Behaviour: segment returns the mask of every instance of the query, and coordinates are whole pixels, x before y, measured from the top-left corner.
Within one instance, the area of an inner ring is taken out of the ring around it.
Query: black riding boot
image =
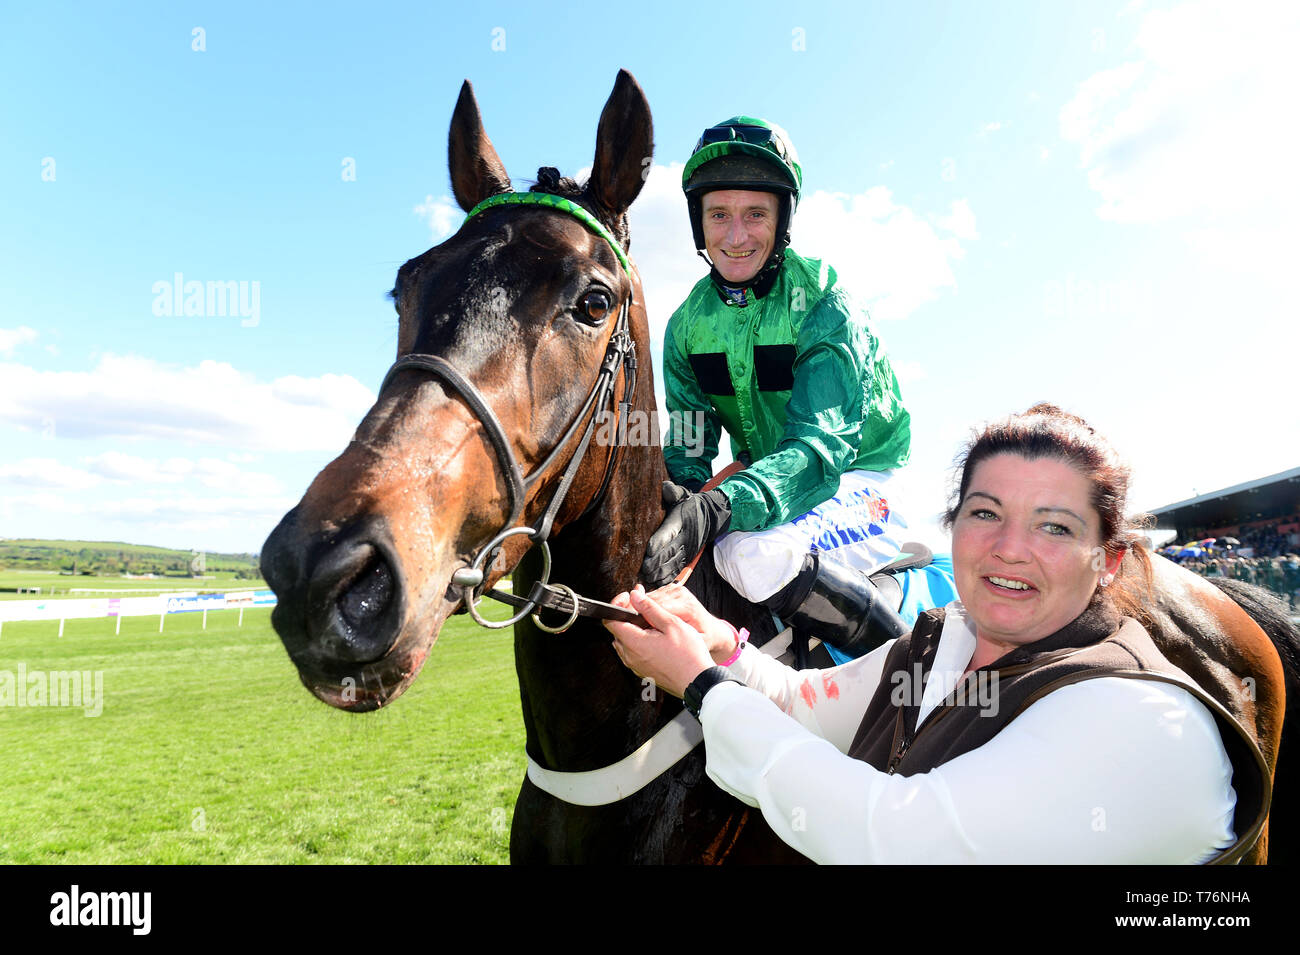
[[[763,604],[794,629],[797,636],[805,639],[814,637],[854,657],[861,656],[890,640],[909,633],[911,629],[866,575],[832,561],[820,562],[816,553],[809,555],[801,572],[793,581]]]

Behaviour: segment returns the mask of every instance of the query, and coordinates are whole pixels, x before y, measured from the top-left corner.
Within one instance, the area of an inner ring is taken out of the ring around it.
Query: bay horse
[[[549,576],[603,600],[629,587],[637,576],[645,542],[663,517],[658,489],[667,472],[656,440],[593,440],[592,423],[604,412],[655,409],[647,316],[640,277],[628,258],[627,210],[641,190],[653,151],[652,121],[644,93],[629,73],[621,70],[599,120],[593,172],[583,186],[542,167],[534,193],[512,193],[509,177],[487,135],[469,81],[462,86],[449,131],[449,162],[454,196],[469,216],[454,236],[401,266],[392,295],[399,316],[397,360],[348,448],[323,470],[265,543],[261,569],[279,598],[272,620],[307,689],[329,705],[360,712],[390,704],[417,677],[446,618],[473,602],[462,599],[512,573],[516,595]],[[601,624],[581,618],[563,635],[546,632],[525,611],[514,622],[514,647],[530,766],[516,803],[510,843],[513,862],[806,862],[773,834],[762,818],[706,780],[701,745],[631,794],[600,805],[580,805],[546,791],[534,779],[593,771],[616,764],[679,725],[680,701],[656,692],[620,663]],[[1163,561],[1158,576],[1163,593],[1146,622],[1175,662],[1197,678],[1217,681],[1226,706],[1256,734],[1273,770],[1284,711],[1283,670],[1270,639],[1231,599]],[[715,613],[755,632],[758,642],[775,634],[768,615],[747,604],[709,568],[707,555],[691,584]],[[1238,673],[1254,678],[1253,698],[1242,693]],[[1203,639],[1186,639],[1190,617]]]

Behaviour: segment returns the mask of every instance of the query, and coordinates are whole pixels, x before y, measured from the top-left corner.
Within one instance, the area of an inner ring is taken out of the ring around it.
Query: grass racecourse
[[[328,708],[305,691],[269,623],[269,610],[245,610],[242,629],[233,610],[209,613],[206,632],[197,613],[169,615],[160,635],[157,616],[124,618],[119,636],[111,619],[68,620],[61,639],[56,622],[7,622],[0,633],[0,682],[9,674],[73,670],[102,672],[102,712],[91,717],[84,706],[18,705],[12,693],[0,707],[0,863],[507,863],[509,825],[526,762],[510,631],[483,631],[462,615],[448,622],[415,684],[388,709],[357,716]]]

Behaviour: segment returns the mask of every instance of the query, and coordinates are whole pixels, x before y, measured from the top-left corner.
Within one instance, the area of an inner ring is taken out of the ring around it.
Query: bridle
[[[506,484],[511,510],[503,529],[484,545],[470,563],[454,572],[451,585],[460,588],[465,608],[479,625],[493,629],[507,628],[531,613],[536,626],[553,634],[567,630],[582,612],[598,608],[601,616],[634,621],[638,616],[613,606],[581,597],[564,584],[550,585],[551,556],[547,542],[555,516],[564,502],[582,464],[600,416],[598,412],[613,402],[615,382],[622,369],[625,383],[623,399],[618,402],[617,431],[598,490],[579,517],[586,516],[602,499],[626,440],[628,414],[636,384],[636,346],[628,328],[633,289],[631,262],[608,229],[586,209],[571,200],[545,193],[505,193],[489,197],[469,211],[466,222],[489,208],[507,205],[537,205],[554,209],[578,219],[611,247],[629,278],[629,291],[621,306],[595,381],[579,411],[546,459],[527,477],[523,473],[501,423],[475,384],[443,357],[418,352],[400,357],[389,369],[380,388],[381,394],[397,373],[417,369],[435,376],[465,401],[482,426],[495,451]],[[485,566],[507,538],[525,534],[542,548],[543,574],[526,598],[489,588],[485,595],[524,609],[506,621],[488,621],[479,614],[475,601],[485,576]],[[587,419],[582,438],[569,461],[546,509],[533,525],[519,525],[529,490],[549,471]],[[543,606],[570,612],[569,618],[558,628],[543,624],[536,611]]]

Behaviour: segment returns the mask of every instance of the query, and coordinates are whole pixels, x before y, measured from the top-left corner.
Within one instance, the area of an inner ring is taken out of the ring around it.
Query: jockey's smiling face
[[[771,193],[743,190],[724,190],[707,193],[703,199],[703,228],[707,253],[725,282],[739,286],[754,278],[766,262],[774,247],[779,204],[778,197]]]

